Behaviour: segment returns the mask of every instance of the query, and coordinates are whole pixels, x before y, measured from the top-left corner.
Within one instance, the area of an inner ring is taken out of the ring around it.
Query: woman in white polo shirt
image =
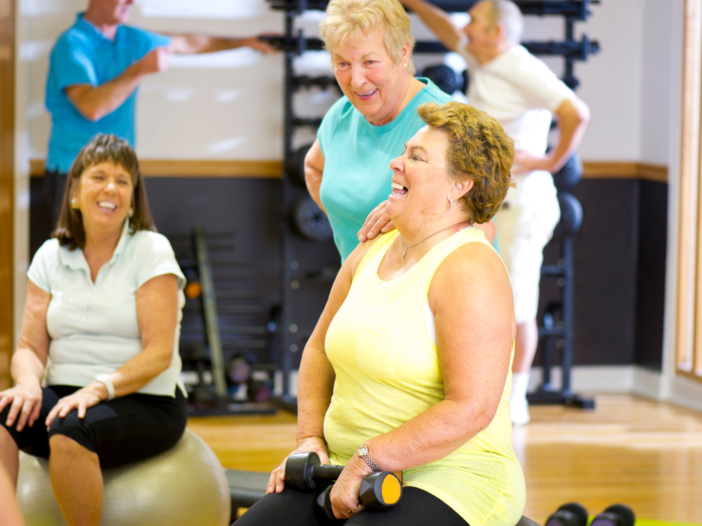
[[[36,254],[29,269],[27,301],[18,347],[12,358],[11,372],[16,386],[0,393],[0,461],[16,483],[18,468],[18,450],[49,459],[49,468],[55,495],[68,524],[99,524],[103,492],[101,468],[117,466],[147,458],[170,448],[179,440],[187,424],[184,388],[178,377],[181,369],[178,346],[184,279],[167,238],[155,232],[136,155],[128,144],[112,135],[98,135],[82,149],[71,169],[57,230]]]

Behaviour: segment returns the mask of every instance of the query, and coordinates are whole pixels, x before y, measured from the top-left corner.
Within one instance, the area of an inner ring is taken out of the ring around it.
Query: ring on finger
[[[348,510],[348,513],[351,515],[353,515],[358,508],[359,508],[360,504],[358,504],[352,509]]]

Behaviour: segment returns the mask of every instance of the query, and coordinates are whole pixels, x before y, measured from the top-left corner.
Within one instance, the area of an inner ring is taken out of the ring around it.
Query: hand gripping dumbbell
[[[549,517],[546,522],[546,526],[586,526],[588,519],[588,513],[584,506],[575,502],[562,505],[558,509],[558,510]]]
[[[635,515],[632,509],[623,504],[615,504],[607,508],[593,519],[590,526],[634,526],[635,520]]]
[[[318,455],[313,452],[292,453],[287,460],[285,471],[285,482],[294,488],[304,491],[309,491],[316,488],[316,480],[337,480],[345,466],[322,465]],[[401,473],[397,474],[389,472],[375,472],[362,478],[359,499],[366,509],[373,511],[380,511],[388,509],[396,504],[400,499],[402,491]],[[330,518],[334,518],[331,506],[330,495],[332,486],[329,486],[317,499],[318,504]]]

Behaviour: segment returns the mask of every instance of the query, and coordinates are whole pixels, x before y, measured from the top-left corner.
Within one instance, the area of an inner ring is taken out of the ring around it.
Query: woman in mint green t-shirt
[[[328,215],[334,234],[334,239],[343,262],[358,243],[358,233],[371,211],[387,198],[391,191],[391,176],[390,161],[402,153],[405,144],[424,124],[416,110],[425,102],[445,103],[453,99],[428,79],[413,77],[415,69],[411,59],[414,40],[410,32],[410,19],[397,0],[385,0],[376,2],[329,2],[326,19],[320,24],[322,37],[331,56],[334,74],[344,94],[326,114],[319,129],[317,138],[306,157],[305,170],[308,189],[313,199]]]

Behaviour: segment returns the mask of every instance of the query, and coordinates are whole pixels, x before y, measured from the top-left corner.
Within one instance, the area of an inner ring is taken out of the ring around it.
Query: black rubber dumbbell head
[[[450,95],[456,91],[461,89],[464,80],[450,67],[443,64],[438,65],[430,66],[424,69],[421,75],[430,79],[441,90]]]
[[[557,511],[548,518],[546,522],[546,526],[587,526],[588,514],[584,506],[578,503],[572,502],[560,506]]]
[[[344,466],[322,465],[318,455],[313,452],[292,453],[288,458],[285,469],[285,483],[296,489],[304,491],[309,491],[315,489],[316,485],[316,479],[327,480],[335,480],[340,474]]]
[[[560,170],[553,175],[554,184],[559,191],[565,191],[570,190],[576,186],[582,178],[583,170],[583,166],[577,153],[574,152],[569,158]]]
[[[291,210],[291,218],[292,226],[297,233],[305,239],[316,242],[322,242],[333,238],[333,232],[327,216],[309,196],[304,196],[295,203]]]
[[[635,515],[632,509],[623,504],[615,504],[607,508],[600,514],[594,518],[590,526],[634,526],[635,520]]]
[[[402,494],[402,483],[396,474],[388,472],[375,472],[362,479],[359,494],[359,500],[368,511],[384,511],[392,507],[398,503]],[[329,486],[317,499],[317,504],[322,507],[326,515],[331,519],[335,519],[331,503],[330,496],[333,486]]]

